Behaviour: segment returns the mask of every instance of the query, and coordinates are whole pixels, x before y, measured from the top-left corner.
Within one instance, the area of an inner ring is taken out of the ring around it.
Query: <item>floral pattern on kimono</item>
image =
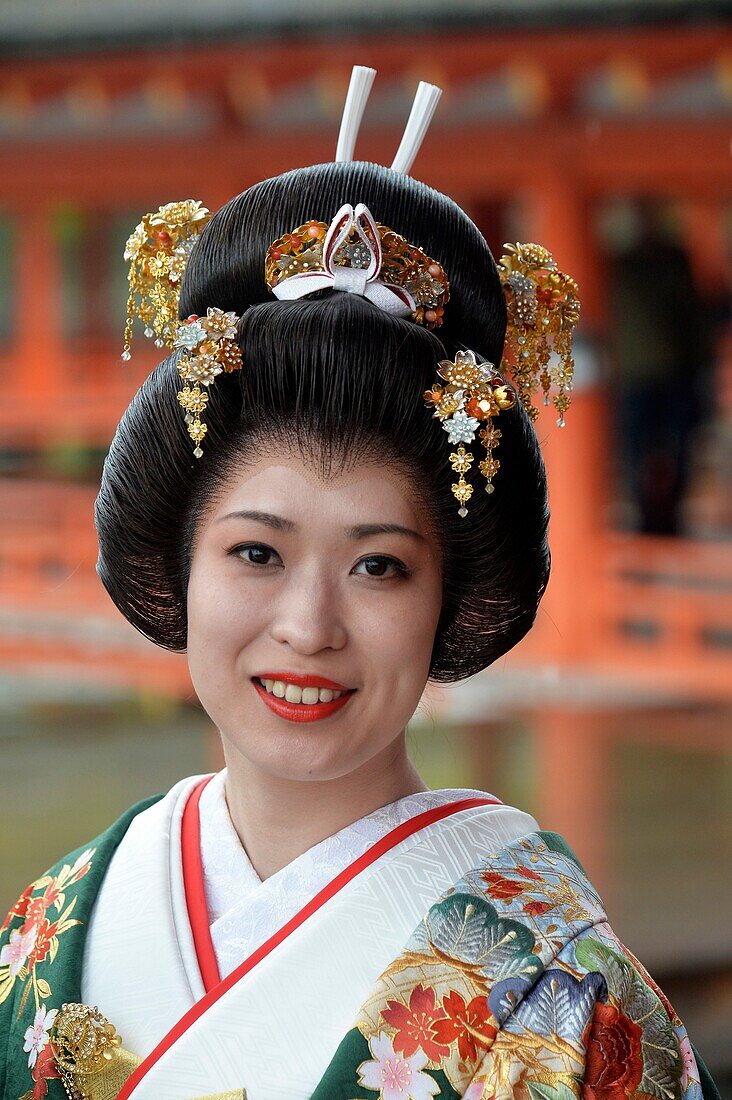
[[[699,1070],[684,1026],[661,991],[609,927],[600,899],[562,838],[550,833],[536,833],[508,845],[458,882],[432,906],[401,953],[382,974],[312,1100],[430,1100],[434,1097],[474,1100],[703,1100]]]
[[[27,887],[7,915],[0,930],[0,1034],[7,1045],[0,1058],[0,1099],[5,1100],[66,1100],[66,1094],[59,1079],[49,1041],[49,1032],[62,1005],[78,987],[86,921],[110,858],[134,816],[153,802],[155,797],[136,804],[90,845],[76,850]]]
[[[0,932],[0,1004],[11,996],[17,983],[22,988],[17,1013],[21,1017],[27,1004],[32,999],[34,1017],[24,1034],[24,1051],[28,1053],[28,1066],[33,1079],[33,1088],[23,1095],[22,1100],[41,1100],[47,1094],[47,1080],[58,1077],[48,1048],[49,1030],[57,1014],[57,1009],[49,1009],[45,1003],[54,995],[50,981],[41,975],[41,964],[47,959],[52,964],[59,949],[59,937],[81,922],[72,916],[77,902],[74,887],[90,871],[94,848],[81,851],[72,864],[64,863],[57,872],[44,875],[28,886],[8,914]]]
[[[309,1100],[617,1100],[720,1100],[674,1009],[638,961],[613,935],[600,900],[572,853],[557,834],[533,832],[490,853],[432,905],[399,954],[379,976]],[[67,1100],[53,1060],[49,1033],[64,1003],[80,1000],[82,958],[87,922],[111,858],[133,818],[157,798],[132,807],[89,846],[74,852],[24,891],[0,931],[0,1034],[4,1039],[0,1070],[0,1100]],[[117,1067],[127,1075],[140,1060],[132,1055],[128,1066]],[[219,1100],[242,1096],[237,1090],[220,1094]]]

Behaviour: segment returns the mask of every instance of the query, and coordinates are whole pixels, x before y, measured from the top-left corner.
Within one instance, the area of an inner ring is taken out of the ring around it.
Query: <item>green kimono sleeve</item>
[[[137,803],[91,843],[72,852],[27,887],[8,914],[0,932],[0,1100],[67,1100],[54,1068],[48,1044],[48,1031],[62,1003],[81,1001],[81,972],[88,918],[110,860],[134,817],[159,799],[159,795]]]

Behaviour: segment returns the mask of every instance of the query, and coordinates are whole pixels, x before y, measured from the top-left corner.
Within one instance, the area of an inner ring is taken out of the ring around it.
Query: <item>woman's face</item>
[[[188,589],[188,663],[198,698],[224,738],[226,753],[239,752],[254,766],[280,778],[312,780],[336,779],[361,767],[401,736],[425,688],[442,598],[440,548],[407,477],[382,465],[366,465],[325,480],[297,455],[248,461],[199,524]],[[346,691],[338,701],[335,685]]]

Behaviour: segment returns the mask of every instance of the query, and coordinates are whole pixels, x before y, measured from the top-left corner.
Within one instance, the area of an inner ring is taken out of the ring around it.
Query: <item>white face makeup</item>
[[[223,737],[226,754],[239,753],[255,768],[287,780],[325,780],[345,776],[386,750],[402,734],[424,690],[443,597],[439,545],[406,477],[383,466],[365,466],[324,480],[297,455],[248,463],[200,524],[188,589],[188,663],[198,697]]]

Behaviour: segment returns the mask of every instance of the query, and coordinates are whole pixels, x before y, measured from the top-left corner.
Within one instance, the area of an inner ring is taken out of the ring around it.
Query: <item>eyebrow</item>
[[[426,541],[425,536],[415,530],[396,523],[370,523],[355,525],[345,529],[347,537],[354,540],[358,540],[380,534],[399,534],[408,536],[421,542]],[[237,510],[220,517],[215,521],[217,524],[232,518],[240,518],[254,520],[276,530],[291,532],[297,529],[297,525],[293,521],[271,513],[255,510]]]

